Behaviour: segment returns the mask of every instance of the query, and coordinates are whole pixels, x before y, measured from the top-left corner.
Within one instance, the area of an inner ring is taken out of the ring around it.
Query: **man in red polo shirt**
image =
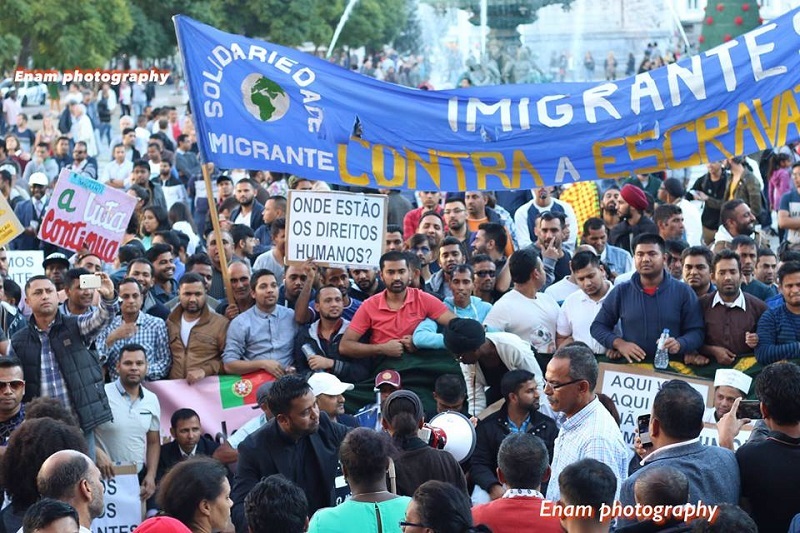
[[[455,316],[441,301],[419,289],[409,288],[411,276],[404,254],[398,251],[389,251],[380,258],[381,277],[386,285],[386,289],[365,300],[354,316],[339,345],[339,350],[342,355],[359,358],[377,356],[400,357],[405,352],[412,352],[416,350],[412,340],[413,331],[425,318],[430,318],[443,326],[447,325]],[[359,339],[367,333],[371,334],[369,343],[362,343]]]

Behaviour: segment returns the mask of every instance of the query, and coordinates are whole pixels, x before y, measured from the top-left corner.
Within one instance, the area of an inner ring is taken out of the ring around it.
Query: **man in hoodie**
[[[606,298],[590,329],[592,337],[608,349],[610,359],[623,357],[629,362],[653,362],[658,340],[664,330],[669,330],[669,336],[664,345],[671,356],[679,356],[698,351],[704,340],[704,326],[703,315],[698,299],[690,286],[673,278],[664,270],[665,246],[664,240],[658,235],[646,233],[637,237],[633,244],[636,272],[629,281],[616,286]],[[624,336],[619,335],[614,328],[620,321]]]

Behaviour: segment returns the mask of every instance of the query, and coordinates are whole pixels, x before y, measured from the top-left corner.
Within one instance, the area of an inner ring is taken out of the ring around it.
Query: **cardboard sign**
[[[679,375],[655,372],[650,365],[650,369],[629,365],[601,363],[599,367],[598,381],[596,391],[604,393],[610,397],[618,409],[621,420],[621,429],[626,443],[632,445],[636,434],[636,420],[639,415],[651,413],[652,401],[664,382],[674,379],[679,379],[688,383],[699,392],[706,401],[706,406],[713,406],[713,382],[689,378]]]
[[[384,195],[369,195],[340,192],[290,190],[288,200],[286,222],[286,255],[288,264],[301,263],[312,257],[319,266],[354,266],[377,267],[383,250],[387,220],[387,209],[388,197]]]
[[[44,260],[44,254],[42,250],[30,250],[26,251],[7,251],[9,277],[22,288],[28,279],[35,275],[44,275],[44,269],[42,265]]]
[[[9,204],[5,196],[0,195],[0,247],[6,244],[22,233],[25,230]]]
[[[143,506],[139,496],[140,486],[135,465],[118,465],[114,467],[115,477],[109,480],[102,480],[105,489],[104,498],[104,512],[92,522],[90,530],[94,533],[131,533],[141,523],[143,515]]]
[[[135,198],[119,190],[82,175],[71,173],[68,169],[64,169],[59,176],[47,211],[41,223],[39,231],[39,238],[44,241],[76,252],[81,251],[85,246],[105,262],[113,262],[136,204]]]

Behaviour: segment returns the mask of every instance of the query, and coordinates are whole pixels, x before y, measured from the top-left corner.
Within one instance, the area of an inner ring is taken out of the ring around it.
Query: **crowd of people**
[[[325,183],[263,171],[212,169],[213,190],[204,185],[191,116],[169,106],[136,108],[136,115],[120,114],[117,127],[94,132],[84,101],[95,97],[74,86],[62,115],[32,132],[22,112],[0,148],[0,190],[25,228],[1,253],[0,357],[0,480],[9,504],[0,513],[0,530],[46,531],[56,521],[86,530],[103,509],[102,479],[114,476],[114,463],[134,464],[149,514],[159,514],[139,527],[145,531],[229,531],[229,519],[237,531],[495,531],[641,531],[787,531],[800,506],[792,486],[800,428],[800,382],[796,365],[800,338],[800,164],[792,146],[763,154],[758,163],[742,156],[708,164],[707,173],[692,183],[659,173],[526,191],[408,192],[388,190],[387,223],[379,267],[286,264],[288,190],[329,190]],[[39,239],[38,230],[60,171],[64,168],[122,190],[138,200],[114,263],[106,263],[88,248],[74,254]],[[171,442],[161,443],[161,404],[147,382],[184,379],[190,386],[215,375],[266,372],[274,379],[259,387],[253,420],[222,440],[203,434],[203,414],[189,404],[169,415]],[[648,442],[624,443],[614,402],[597,392],[599,363],[638,364],[652,370],[658,352],[667,351],[670,369],[714,379],[715,405],[707,409],[701,394],[678,378],[663,385],[652,403]],[[546,501],[599,508],[604,504],[680,505],[700,502],[723,506],[715,523],[600,521],[598,517],[551,516],[544,512]],[[465,462],[429,445],[425,421],[444,410],[462,412],[476,427],[475,451]],[[8,250],[42,250],[44,275],[30,276],[21,288],[9,275]],[[744,421],[736,416],[742,400],[756,396],[762,419],[747,443],[731,451]],[[707,446],[697,440],[705,421],[719,425],[719,446]],[[110,108],[116,93],[102,85],[96,97]],[[222,232],[212,231],[210,203],[216,204]],[[85,288],[80,279],[92,273],[100,278],[99,288]],[[110,146],[111,161],[97,163],[98,146]],[[342,473],[350,494],[343,503],[336,480]]]

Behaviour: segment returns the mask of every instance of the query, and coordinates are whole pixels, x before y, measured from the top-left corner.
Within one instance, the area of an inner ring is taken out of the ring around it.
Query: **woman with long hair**
[[[418,433],[424,422],[424,412],[421,400],[414,392],[407,390],[399,390],[392,393],[386,400],[383,407],[383,428],[391,435],[398,452],[394,458],[396,477],[396,494],[410,496],[425,481],[434,479],[452,483],[467,495],[467,486],[465,477],[458,462],[449,452],[433,448],[419,438]]]
[[[449,483],[435,480],[431,480],[421,485],[414,493],[412,500],[407,507],[404,521],[400,524],[403,529],[404,533],[432,532],[437,533],[491,533],[490,529],[483,525],[473,526],[473,520],[468,497],[456,487]],[[520,524],[520,530],[525,529]]]
[[[173,230],[182,232],[189,237],[189,243],[186,250],[187,255],[193,255],[200,243],[193,217],[187,204],[180,202],[176,202],[169,208],[168,215],[168,219],[171,224]]]
[[[339,453],[344,476],[351,489],[352,497],[336,507],[318,510],[314,515],[308,529],[309,533],[344,533],[355,530],[366,533],[399,531],[398,523],[402,520],[410,498],[393,494],[387,490],[386,475],[390,460],[391,444],[384,434],[365,428],[358,428],[348,433],[341,445]]]
[[[202,456],[196,456],[179,463],[170,470],[161,481],[156,500],[162,514],[176,519],[185,525],[194,533],[211,533],[228,530],[233,503],[230,497],[231,488],[228,480],[226,467],[214,459]]]
[[[41,129],[36,133],[34,145],[35,146],[41,143],[45,143],[49,145],[51,153],[56,139],[60,136],[60,134],[53,121],[52,114],[48,111],[43,114],[42,125]]]
[[[150,248],[152,244],[152,239],[157,231],[166,230],[170,229],[167,211],[162,206],[151,205],[144,208],[142,212],[140,233],[142,242],[146,250]]]

